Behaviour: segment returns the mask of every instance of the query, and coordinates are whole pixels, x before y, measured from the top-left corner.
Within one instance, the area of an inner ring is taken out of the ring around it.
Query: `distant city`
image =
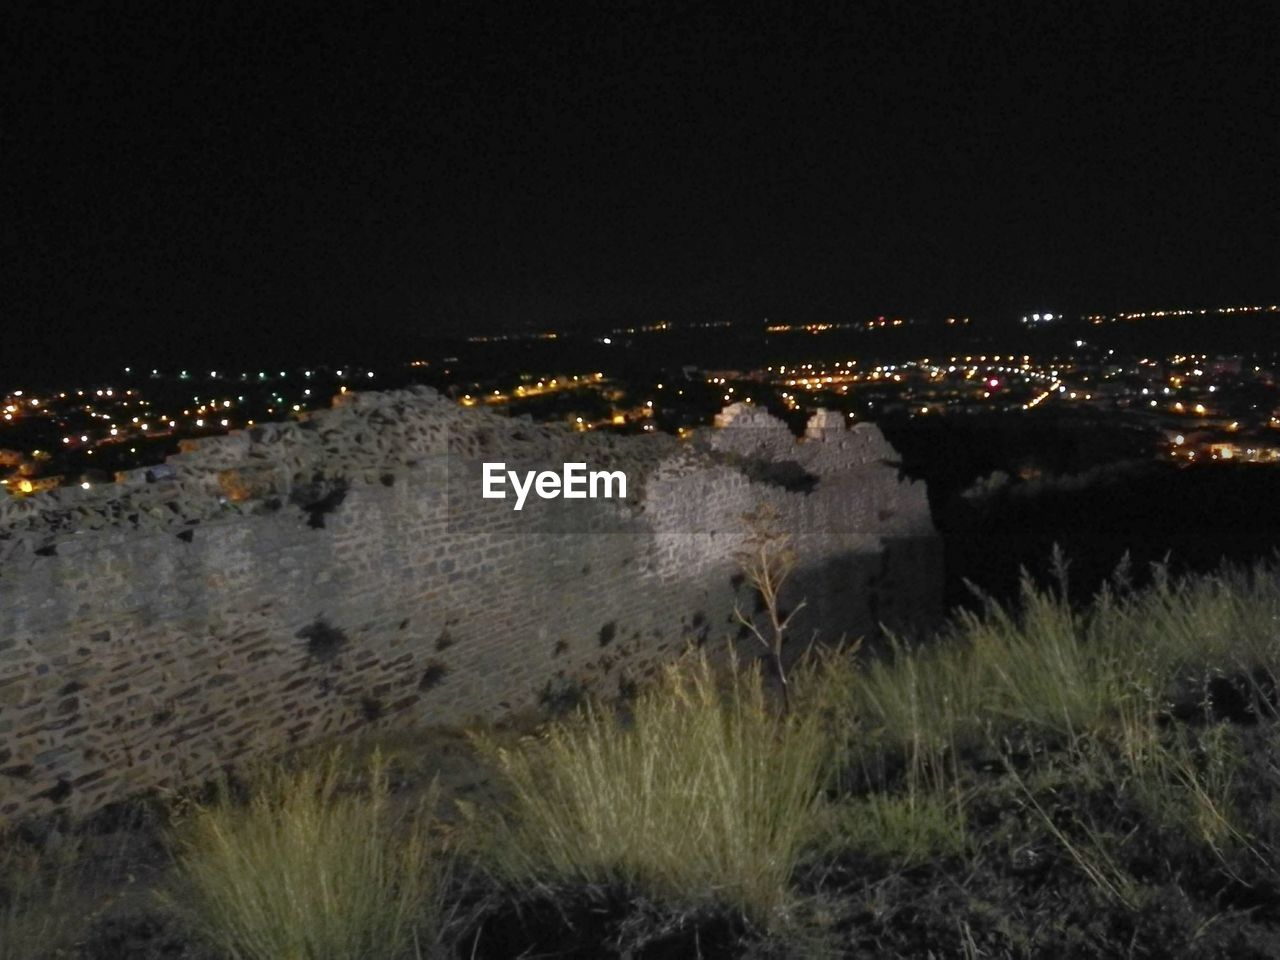
[[[1213,352],[1156,352],[1102,342],[1089,328],[1176,318],[1212,323],[1243,317],[1271,320],[1280,307],[1273,305],[1159,310],[1071,316],[1048,309],[1025,314],[1016,325],[1032,337],[1055,333],[1053,340],[1004,349],[967,315],[930,320],[886,315],[852,322],[654,323],[590,333],[554,330],[478,336],[440,344],[438,351],[379,366],[338,364],[242,369],[167,369],[127,366],[97,381],[37,389],[14,385],[0,392],[0,488],[19,498],[61,485],[111,483],[120,472],[160,462],[189,439],[250,428],[261,422],[303,417],[349,391],[428,385],[465,406],[482,406],[586,431],[665,432],[684,438],[731,402],[759,404],[797,424],[817,408],[839,411],[852,421],[960,417],[1065,417],[1130,431],[1149,457],[1179,464],[1280,462],[1280,357],[1275,348]]]

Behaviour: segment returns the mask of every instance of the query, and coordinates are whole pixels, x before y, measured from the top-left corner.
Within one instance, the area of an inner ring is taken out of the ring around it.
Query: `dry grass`
[[[177,834],[179,881],[168,900],[213,944],[235,960],[388,960],[419,955],[437,939],[441,920],[440,895],[444,868],[428,837],[431,796],[411,815],[397,822],[389,813],[385,763],[375,756],[362,789],[344,781],[337,756],[322,765],[295,770],[279,768],[264,775],[246,806],[225,794],[212,803],[194,806],[183,818]]]
[[[497,874],[513,884],[624,884],[653,896],[684,901],[713,900],[739,909],[766,926],[787,901],[789,880],[816,825],[829,743],[812,710],[780,716],[766,698],[759,669],[731,670],[724,685],[704,656],[668,667],[662,680],[635,700],[629,718],[591,708],[517,749],[493,748],[490,752],[507,778],[513,797],[507,817],[494,822],[482,852]]]

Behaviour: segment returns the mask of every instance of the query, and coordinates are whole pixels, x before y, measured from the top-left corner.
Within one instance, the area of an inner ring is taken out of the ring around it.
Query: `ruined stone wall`
[[[71,488],[0,504],[0,816],[11,819],[64,809],[78,815],[136,791],[197,781],[238,760],[270,754],[369,724],[452,723],[532,706],[584,685],[608,693],[638,681],[691,641],[723,645],[738,633],[733,604],[752,605],[732,558],[743,537],[742,515],[763,501],[772,502],[795,537],[801,564],[792,593],[809,599],[797,635],[837,638],[935,613],[941,592],[940,554],[921,485],[901,482],[879,431],[819,416],[802,442],[748,406],[728,409],[719,428],[691,441],[590,435],[458,407],[425,390],[349,396],[331,411],[198,442],[164,464],[87,491]],[[508,501],[482,500],[477,469],[481,460],[503,460],[520,470],[575,461],[628,473],[627,501],[532,501],[518,514]]]

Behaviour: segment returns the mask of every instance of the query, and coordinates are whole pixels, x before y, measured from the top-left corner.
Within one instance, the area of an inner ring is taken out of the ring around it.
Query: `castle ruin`
[[[775,505],[801,560],[790,591],[808,600],[793,635],[832,641],[935,617],[941,597],[941,552],[921,484],[900,480],[893,451],[876,428],[820,411],[799,440],[767,412],[738,403],[690,440],[583,433],[458,406],[423,388],[344,395],[331,410],[192,442],[163,465],[131,472],[114,485],[66,488],[0,503],[0,819],[87,812],[140,791],[201,781],[233,763],[274,754],[362,727],[458,723],[544,704],[581,687],[607,694],[629,688],[691,643],[722,647],[741,635],[733,605],[752,606],[733,556],[745,534],[743,515],[765,502]],[[572,460],[628,473],[626,500],[537,502],[516,513],[507,502],[481,499],[478,466],[483,460],[548,467]]]

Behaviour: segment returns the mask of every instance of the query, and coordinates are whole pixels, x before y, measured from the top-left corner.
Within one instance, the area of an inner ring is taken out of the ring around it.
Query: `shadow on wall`
[[[943,549],[935,538],[920,537],[885,540],[882,553],[850,552],[830,557],[820,564],[799,566],[783,595],[783,612],[788,611],[803,599],[805,605],[790,624],[787,663],[792,664],[814,641],[822,645],[837,645],[859,640],[873,644],[883,640],[885,629],[902,638],[916,639],[930,637],[944,616],[938,586],[942,581]],[[752,609],[744,601],[743,610]],[[736,634],[742,640],[744,630]]]

